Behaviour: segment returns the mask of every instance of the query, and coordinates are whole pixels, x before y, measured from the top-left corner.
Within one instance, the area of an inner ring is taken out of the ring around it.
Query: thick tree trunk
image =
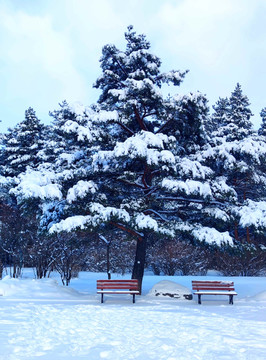
[[[141,294],[142,286],[142,282],[144,274],[145,263],[146,253],[147,239],[145,235],[141,240],[137,240],[135,259],[135,260],[132,273],[132,279],[137,279],[139,282],[139,286],[140,292]]]
[[[238,232],[238,225],[236,222],[234,225],[234,232],[236,241],[240,240],[239,239]]]
[[[249,227],[246,228],[247,242],[250,243],[251,243],[250,236],[250,234]]]

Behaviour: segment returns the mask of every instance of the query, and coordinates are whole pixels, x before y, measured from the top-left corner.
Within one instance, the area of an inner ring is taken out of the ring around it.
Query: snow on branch
[[[92,222],[92,218],[89,214],[88,216],[77,215],[75,216],[69,217],[63,220],[56,224],[53,224],[49,230],[49,234],[57,233],[65,231],[66,232],[70,232],[75,230],[80,229],[82,230],[87,228],[89,224],[93,223]]]
[[[266,149],[265,142],[255,138],[250,137],[237,141],[228,142],[224,137],[221,138],[219,138],[219,145],[216,145],[213,149],[209,146],[206,150],[201,153],[202,159],[206,159],[211,158],[215,159],[220,158],[224,160],[224,166],[229,169],[235,166],[239,166],[239,160],[237,155],[240,154],[243,159],[248,158],[252,158],[252,161],[260,165],[262,159],[265,159],[266,153]]]
[[[8,177],[2,176],[0,174],[0,186],[9,186],[15,183],[16,182],[12,177]]]
[[[113,207],[105,207],[102,205],[98,203],[92,203],[90,207],[91,212],[100,218],[102,222],[105,222],[113,219],[116,218],[123,221],[128,222],[130,221],[130,216],[128,212],[126,210]]]
[[[70,232],[78,229],[82,230],[88,228],[96,228],[103,223],[110,222],[114,220],[118,220],[123,221],[127,223],[130,222],[130,217],[129,213],[125,210],[112,207],[105,207],[98,203],[92,203],[90,207],[91,215],[80,215],[72,216],[60,221],[59,223],[52,225],[48,232],[53,233],[65,231]]]
[[[173,137],[169,137],[164,134],[155,134],[151,132],[146,131],[142,131],[133,136],[129,137],[126,141],[122,142],[116,144],[113,151],[101,151],[96,155],[94,157],[94,163],[106,163],[106,161],[116,158],[123,157],[127,156],[132,159],[138,158],[146,158],[147,164],[150,165],[154,164],[157,165],[160,163],[166,164],[170,166],[175,166],[175,158],[172,152],[165,149],[165,144],[173,141],[175,139]]]
[[[188,176],[192,176],[193,179],[205,179],[210,176],[213,175],[213,172],[209,167],[203,166],[200,162],[195,160],[191,160],[187,158],[182,158],[178,164],[180,174],[183,175]]]
[[[90,129],[88,125],[86,126],[79,125],[78,122],[72,120],[68,120],[61,129],[67,133],[75,134],[77,136],[77,140],[80,141],[86,141],[84,140],[91,142],[95,139],[100,136],[100,132],[95,129]]]
[[[62,196],[61,189],[60,185],[56,183],[56,175],[50,170],[43,169],[39,171],[31,170],[33,169],[27,169],[26,173],[20,174],[18,178],[20,183],[14,188],[9,191],[20,199],[38,198],[42,200],[47,199],[57,199],[61,200]]]
[[[97,185],[92,181],[87,181],[79,180],[78,183],[68,190],[67,196],[67,200],[70,204],[71,203],[75,201],[79,198],[84,198],[88,193],[95,194],[98,189]]]
[[[137,227],[139,230],[144,229],[151,229],[156,232],[158,231],[158,225],[157,221],[152,218],[151,216],[142,214],[138,214],[135,219],[135,220]]]
[[[216,219],[221,220],[224,222],[228,222],[230,221],[230,217],[227,213],[227,212],[218,208],[206,208],[201,211],[210,217],[212,217]]]
[[[162,188],[164,188],[167,190],[173,192],[171,193],[180,192],[184,193],[187,195],[199,195],[205,197],[203,198],[208,198],[212,197],[212,192],[210,186],[211,185],[207,182],[203,183],[198,181],[192,180],[188,180],[184,181],[171,179],[164,178],[162,182]]]
[[[252,137],[248,137],[238,142],[234,142],[233,146],[232,147],[234,151],[238,150],[239,148],[239,152],[243,154],[244,155],[252,156],[252,159],[258,163],[260,163],[260,159],[265,159],[266,153],[266,148],[265,143],[264,141],[260,141],[257,139],[253,139]]]
[[[116,110],[112,111],[100,110],[102,111],[97,112],[96,111],[92,117],[92,119],[96,122],[107,122],[118,121],[119,117],[118,113]]]
[[[240,220],[239,222],[241,226],[246,227],[253,226],[258,229],[264,228],[265,230],[266,226],[266,201],[263,201],[255,202],[251,200],[247,200],[246,203],[235,211],[238,216],[240,216]]]
[[[141,213],[137,215],[134,220],[137,228],[139,230],[149,230],[158,233],[163,234],[169,236],[174,236],[174,234],[173,230],[172,230],[167,227],[162,226],[154,219],[149,215],[145,215],[144,213]]]
[[[236,201],[237,201],[237,194],[235,190],[231,187],[227,185],[225,177],[219,177],[214,181],[212,183],[212,190],[215,197],[215,199],[219,200]]]
[[[184,72],[173,70],[171,70],[171,71],[163,73],[160,74],[157,78],[157,80],[159,80],[163,82],[168,84],[172,83],[175,85],[179,85],[183,80],[188,71],[189,70],[184,71]]]
[[[219,246],[226,245],[234,246],[233,240],[228,231],[224,232],[220,232],[213,228],[199,226],[199,227],[193,230],[192,233],[195,238],[201,242],[205,242],[211,245],[215,245]]]

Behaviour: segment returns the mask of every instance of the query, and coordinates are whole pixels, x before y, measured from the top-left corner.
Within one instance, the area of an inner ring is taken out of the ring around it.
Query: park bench
[[[97,294],[101,294],[101,303],[103,303],[103,295],[106,294],[129,294],[133,295],[133,303],[135,303],[135,295],[140,295],[139,285],[138,280],[132,279],[130,280],[97,280]]]
[[[192,284],[193,294],[198,295],[198,304],[201,304],[201,296],[204,295],[225,295],[229,296],[229,304],[233,304],[233,296],[237,294],[234,287],[234,282],[224,281],[192,281]]]

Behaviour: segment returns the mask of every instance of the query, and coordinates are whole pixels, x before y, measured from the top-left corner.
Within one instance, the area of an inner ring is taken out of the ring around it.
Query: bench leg
[[[201,296],[202,295],[198,294],[198,304],[201,304]]]
[[[229,295],[229,304],[232,304],[233,306],[233,295]]]
[[[101,303],[103,303],[103,296],[104,294],[102,292],[101,297]]]
[[[135,303],[135,294],[133,294],[133,303]]]

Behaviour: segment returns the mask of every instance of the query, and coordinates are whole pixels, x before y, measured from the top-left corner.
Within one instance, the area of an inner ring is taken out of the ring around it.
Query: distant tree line
[[[205,274],[208,268],[216,269],[227,275],[258,275],[265,271],[266,187],[266,107],[261,112],[261,125],[258,131],[253,130],[249,100],[238,83],[228,98],[219,98],[210,113],[207,97],[199,92],[182,95],[163,95],[166,84],[180,86],[188,70],[161,72],[161,60],[150,52],[150,45],[145,36],[136,34],[131,25],[125,34],[126,50],[120,50],[114,45],[104,45],[100,61],[102,73],[93,86],[102,91],[98,103],[90,106],[74,105],[64,101],[51,113],[51,125],[43,125],[32,108],[26,110],[24,119],[1,136],[0,167],[0,273],[8,266],[11,277],[19,277],[24,266],[34,266],[38,278],[47,277],[52,270],[59,271],[64,284],[68,285],[72,277],[81,270],[116,272],[132,272],[132,277],[142,282],[145,267],[157,274]]]

